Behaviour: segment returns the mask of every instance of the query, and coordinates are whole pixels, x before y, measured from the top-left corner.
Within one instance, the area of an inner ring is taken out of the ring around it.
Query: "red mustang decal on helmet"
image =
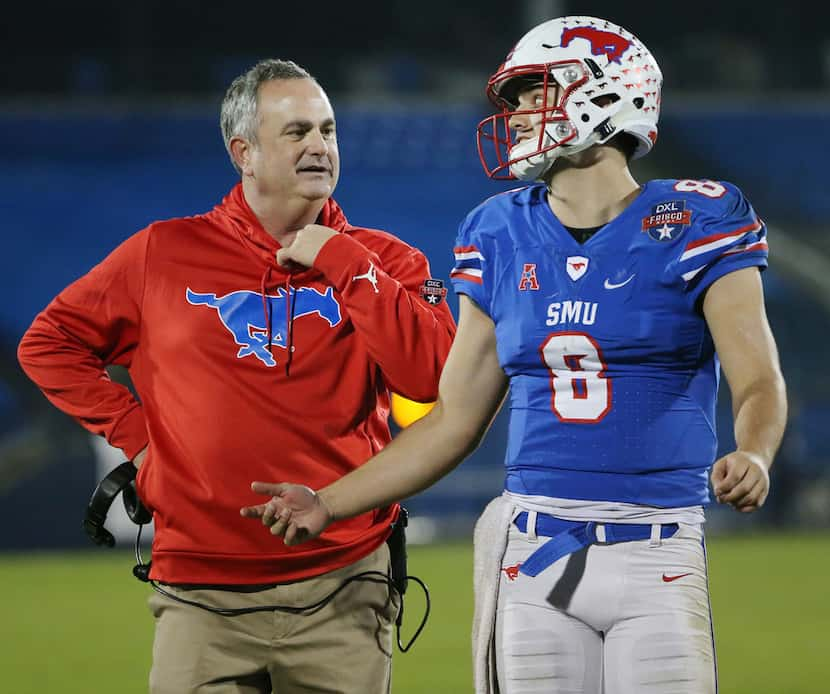
[[[593,55],[605,55],[613,62],[620,63],[622,56],[631,45],[630,41],[617,34],[586,26],[567,28],[563,30],[560,42],[561,47],[567,47],[573,39],[581,38],[590,42]]]

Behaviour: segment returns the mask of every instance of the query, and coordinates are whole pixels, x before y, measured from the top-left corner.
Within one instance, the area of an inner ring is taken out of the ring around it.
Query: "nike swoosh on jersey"
[[[664,573],[662,576],[662,581],[668,583],[677,580],[684,577],[692,575],[691,573],[685,573],[672,576],[669,576]]]
[[[619,288],[627,284],[635,277],[636,273],[634,273],[624,281],[620,283],[615,284],[610,282],[608,278],[605,279],[604,284],[604,288],[609,289],[614,289]]]

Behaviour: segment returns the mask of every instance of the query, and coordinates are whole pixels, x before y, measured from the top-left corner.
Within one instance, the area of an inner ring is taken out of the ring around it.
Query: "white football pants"
[[[702,532],[698,526],[681,524],[674,537],[646,540],[607,545],[595,544],[560,559],[533,578],[517,572],[518,566],[548,539],[530,537],[511,524],[500,580],[496,632],[497,671],[500,694],[715,694],[717,677]]]

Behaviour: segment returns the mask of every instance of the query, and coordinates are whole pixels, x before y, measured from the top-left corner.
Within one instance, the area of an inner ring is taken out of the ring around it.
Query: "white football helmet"
[[[568,16],[544,22],[524,35],[488,82],[487,95],[501,111],[481,121],[477,129],[479,155],[486,173],[490,178],[532,180],[540,179],[559,156],[573,154],[606,141],[624,131],[638,140],[634,158],[646,155],[656,141],[663,75],[650,51],[631,33],[609,21],[587,16]],[[509,128],[509,119],[516,114],[540,117],[543,125],[535,136],[516,144]],[[517,110],[516,96],[523,84],[544,87],[541,104],[531,109]],[[559,87],[558,99],[553,99]]]

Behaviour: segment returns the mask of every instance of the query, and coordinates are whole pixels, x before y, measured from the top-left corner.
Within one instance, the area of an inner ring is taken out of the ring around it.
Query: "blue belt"
[[[589,522],[569,521],[546,515],[539,514],[536,519],[536,533],[551,538],[524,561],[519,569],[520,573],[534,577],[562,557],[598,542],[596,531],[598,523],[593,521]],[[607,523],[603,524],[605,531],[605,541],[599,544],[609,544],[647,539],[651,538],[652,524],[631,524]],[[660,537],[664,539],[673,536],[679,528],[677,523],[661,524]],[[513,522],[521,532],[527,532],[528,512],[521,512]]]

